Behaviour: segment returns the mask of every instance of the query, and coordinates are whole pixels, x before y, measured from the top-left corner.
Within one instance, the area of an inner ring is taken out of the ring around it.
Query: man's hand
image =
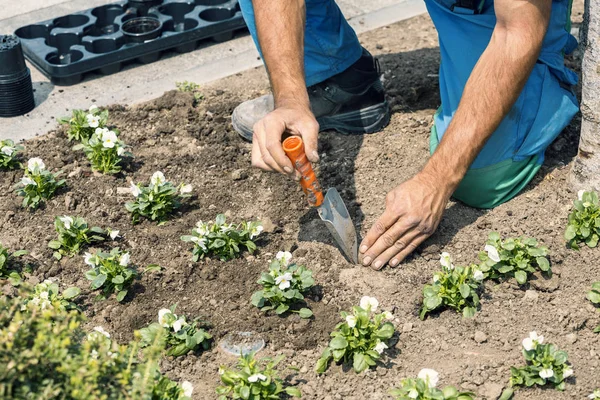
[[[268,171],[277,171],[292,176],[299,175],[286,155],[282,147],[282,134],[286,132],[302,137],[305,147],[305,152],[310,162],[318,162],[317,143],[319,125],[311,111],[307,106],[291,105],[281,105],[255,124],[252,145],[252,166]]]
[[[360,249],[363,265],[379,270],[387,263],[394,267],[398,264],[437,229],[452,191],[433,177],[426,173],[422,172],[400,185],[389,193],[386,198],[386,208],[383,214],[371,228],[361,244]]]

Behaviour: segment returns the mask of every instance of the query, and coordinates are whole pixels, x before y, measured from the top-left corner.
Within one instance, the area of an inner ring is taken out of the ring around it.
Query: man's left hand
[[[371,228],[361,244],[360,249],[363,264],[379,271],[388,261],[390,266],[395,267],[412,252],[437,229],[448,201],[452,193],[448,185],[440,182],[427,173],[421,172],[387,194],[386,199],[386,207],[384,212]]]

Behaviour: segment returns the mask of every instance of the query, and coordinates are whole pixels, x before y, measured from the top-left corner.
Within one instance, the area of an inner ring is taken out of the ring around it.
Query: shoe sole
[[[388,102],[384,102],[355,111],[317,118],[319,125],[319,131],[334,130],[345,135],[371,134],[380,131],[388,125],[391,117]],[[235,111],[232,117],[232,124],[234,128],[243,139],[250,142],[252,141],[253,133],[244,126],[236,124]]]

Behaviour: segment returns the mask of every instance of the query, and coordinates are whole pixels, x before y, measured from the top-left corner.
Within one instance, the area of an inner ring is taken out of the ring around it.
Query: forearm
[[[276,106],[284,105],[292,103],[302,106],[309,107],[309,103],[304,76],[304,34],[306,13],[304,0],[253,0],[255,18],[259,42],[271,83]]]

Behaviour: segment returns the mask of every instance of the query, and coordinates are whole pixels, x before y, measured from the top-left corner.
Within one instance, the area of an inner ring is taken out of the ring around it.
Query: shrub
[[[86,264],[92,268],[85,273],[86,278],[91,281],[91,288],[95,290],[102,289],[99,299],[107,299],[112,293],[116,293],[116,299],[120,302],[124,299],[134,280],[137,276],[136,270],[129,267],[130,259],[129,253],[123,252],[118,248],[113,248],[110,253],[99,251],[94,254],[86,253],[84,259]]]
[[[597,246],[600,239],[600,210],[598,193],[594,191],[584,191],[582,190],[578,192],[578,199],[574,201],[574,208],[568,217],[568,224],[564,236],[569,246],[574,249],[579,250],[579,244],[583,242],[589,247],[593,248]]]
[[[73,150],[83,150],[91,164],[93,170],[106,174],[115,174],[121,171],[122,165],[123,157],[132,157],[133,155],[127,151],[127,147],[124,142],[118,139],[119,131],[115,129],[111,130],[105,127],[103,128],[96,128],[89,139],[74,147]]]
[[[73,110],[71,118],[67,117],[62,117],[58,119],[58,122],[62,124],[68,124],[67,136],[69,141],[73,140],[84,143],[90,139],[96,128],[104,128],[108,121],[109,114],[107,110],[101,111],[97,106],[93,105],[87,110]]]
[[[36,209],[47,200],[53,197],[56,191],[66,184],[66,180],[55,180],[62,172],[54,174],[45,169],[45,165],[40,158],[33,158],[28,161],[28,167],[25,171],[24,176],[21,180],[15,187],[17,194],[24,197],[22,205],[25,208]]]
[[[454,386],[447,386],[440,390],[436,388],[439,379],[439,375],[435,370],[429,369],[422,369],[415,380],[410,378],[402,380],[400,388],[394,389],[389,393],[397,400],[474,400],[474,394],[470,392],[459,392]]]
[[[24,250],[16,251],[10,254],[7,249],[0,244],[0,279],[6,279],[14,286],[18,285],[21,281],[21,276],[17,270],[15,269],[14,260],[19,257],[28,253]]]
[[[0,140],[0,169],[11,169],[20,168],[21,164],[17,161],[17,153],[23,150],[23,146],[17,145],[10,139],[6,139],[4,140]]]
[[[59,238],[49,242],[48,247],[55,249],[54,257],[60,260],[64,255],[73,256],[79,254],[82,248],[90,244],[104,241],[108,238],[114,240],[118,237],[119,231],[108,229],[106,231],[98,227],[89,228],[85,220],[80,217],[73,217],[65,215],[61,217],[55,217],[54,226]]]

